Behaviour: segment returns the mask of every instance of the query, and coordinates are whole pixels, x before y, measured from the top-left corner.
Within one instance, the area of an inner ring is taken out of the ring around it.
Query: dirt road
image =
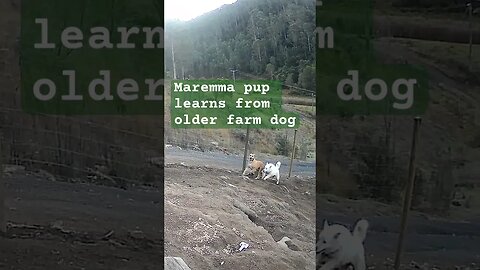
[[[166,163],[179,163],[183,162],[187,165],[191,164],[196,166],[197,165],[216,166],[222,168],[236,171],[241,170],[243,162],[243,155],[231,154],[227,155],[221,152],[205,152],[181,149],[172,146],[165,149]],[[313,176],[315,175],[315,161],[304,161],[294,160],[292,168],[292,175]],[[265,161],[274,162],[280,161],[282,164],[281,169],[283,176],[288,175],[290,167],[290,159],[286,157],[282,156],[267,155],[257,154],[257,158]]]

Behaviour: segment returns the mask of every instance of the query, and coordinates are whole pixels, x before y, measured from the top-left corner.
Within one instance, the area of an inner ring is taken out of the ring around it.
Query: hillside
[[[167,22],[165,28],[165,64],[168,77],[174,77],[173,57],[175,61],[175,69],[177,78],[189,77],[196,78],[231,78],[230,68],[238,69],[240,76],[262,76],[267,79],[276,79],[288,84],[314,90],[314,61],[315,37],[313,33],[315,26],[315,2],[308,0],[290,1],[286,0],[266,1],[240,0],[230,5],[227,5],[187,22]]]
[[[480,174],[478,167],[480,152],[478,141],[480,129],[479,93],[480,61],[480,46],[474,43],[470,70],[468,59],[468,44],[465,39],[457,40],[458,33],[465,32],[466,20],[457,12],[439,12],[435,6],[429,7],[413,6],[399,8],[391,1],[377,2],[375,29],[388,29],[375,39],[374,44],[378,58],[385,64],[408,64],[420,66],[426,69],[429,77],[429,102],[427,110],[422,119],[417,160],[416,182],[413,206],[419,210],[455,216],[467,212],[471,217],[477,216],[480,203],[478,181]],[[403,190],[406,182],[410,147],[412,136],[413,116],[375,116],[331,117],[319,117],[317,129],[319,151],[317,163],[321,173],[317,187],[319,192],[333,193],[352,198],[370,198],[395,204],[400,204]],[[478,16],[473,22],[472,29],[479,29]],[[403,24],[404,30],[388,26]],[[441,40],[455,40],[459,42],[446,42]],[[403,35],[411,38],[399,38]],[[475,33],[474,40],[479,37]],[[378,16],[383,16],[381,21]]]
[[[235,79],[272,79],[279,80],[287,85],[284,92],[284,109],[299,113],[301,117],[297,141],[297,156],[303,159],[307,157],[314,158],[315,146],[315,114],[313,90],[315,89],[314,84],[314,2],[306,0],[292,1],[262,1],[240,0],[232,4],[227,5],[187,22],[166,22],[165,55],[166,77],[171,80],[174,76],[174,61],[176,78],[232,78],[231,68],[236,68]],[[170,128],[169,109],[169,81],[166,85],[166,142],[184,147],[206,150],[218,148],[233,152],[243,151],[245,130],[174,130]],[[250,140],[252,151],[269,154],[289,154],[293,140],[293,130],[253,130]]]

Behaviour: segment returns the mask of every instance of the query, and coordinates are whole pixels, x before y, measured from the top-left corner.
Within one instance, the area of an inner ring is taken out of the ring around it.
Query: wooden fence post
[[[242,173],[245,170],[247,162],[247,157],[249,142],[249,133],[250,129],[248,126],[247,129],[245,141],[244,156],[243,160]]]
[[[6,233],[6,229],[5,210],[5,188],[4,173],[4,169],[2,157],[2,141],[0,137],[0,232],[2,233]]]
[[[416,152],[418,136],[418,131],[421,121],[421,117],[415,117],[414,122],[411,150],[410,156],[408,176],[408,182],[405,190],[403,206],[403,210],[401,219],[401,223],[398,241],[395,260],[395,265],[394,269],[398,270],[400,266],[401,254],[402,256],[404,238],[406,230],[409,211],[411,206],[411,199],[413,191],[415,178],[415,164]]]
[[[289,179],[291,176],[292,169],[293,163],[293,159],[295,158],[296,142],[297,129],[295,129],[294,133],[293,146],[291,158],[290,163],[290,165],[288,177]]]
[[[471,1],[470,4],[468,11],[469,15],[469,54],[468,58],[469,58],[469,70],[471,73],[472,69],[472,52],[473,34],[472,18],[473,14],[473,1]]]

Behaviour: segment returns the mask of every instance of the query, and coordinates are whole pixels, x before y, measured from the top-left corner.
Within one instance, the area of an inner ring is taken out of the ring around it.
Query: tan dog
[[[246,175],[252,174],[252,173],[257,175],[255,179],[260,179],[260,177],[265,167],[264,163],[262,161],[258,160],[255,159],[255,154],[251,153],[249,156],[249,161],[250,163],[248,165],[245,169],[243,173],[244,177]]]

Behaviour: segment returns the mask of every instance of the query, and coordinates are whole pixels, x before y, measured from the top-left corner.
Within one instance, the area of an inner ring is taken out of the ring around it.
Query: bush
[[[288,156],[290,152],[290,144],[289,144],[287,135],[285,133],[285,136],[279,135],[277,139],[277,144],[276,146],[277,154],[285,156]]]
[[[370,140],[367,136],[360,136],[356,138],[353,150],[353,154],[357,157],[358,163],[357,162],[358,169],[356,175],[358,185],[363,196],[386,202],[391,202],[395,200],[395,192],[398,188],[397,184],[399,177],[405,175],[401,169],[395,166],[395,162],[388,146],[384,143],[382,138],[379,138],[379,141],[375,143]]]
[[[298,158],[301,160],[306,160],[308,155],[310,142],[308,140],[304,139],[302,139],[299,145],[298,150]]]

